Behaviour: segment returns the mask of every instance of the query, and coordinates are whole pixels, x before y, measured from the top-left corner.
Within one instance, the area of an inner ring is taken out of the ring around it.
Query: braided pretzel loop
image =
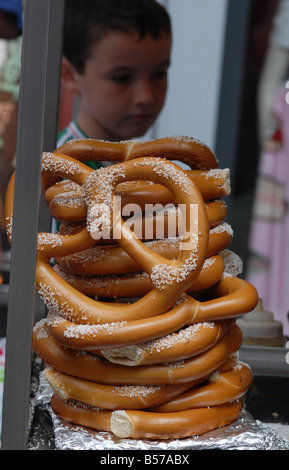
[[[107,409],[145,409],[154,408],[150,411],[165,412],[177,411],[199,407],[216,405],[235,400],[241,397],[251,384],[252,380],[252,374],[248,366],[242,364],[238,365],[238,369],[234,368],[227,371],[210,376],[210,380],[200,387],[196,387],[197,380],[177,385],[162,385],[124,386],[106,385],[77,378],[48,368],[45,373],[45,377],[53,389],[65,400],[76,400],[91,406],[101,407]],[[219,387],[219,393],[216,393]]]
[[[74,221],[86,221],[87,211],[87,207],[79,185],[70,181],[59,181],[46,189],[44,195],[50,211],[51,215],[58,220],[73,222]],[[162,207],[170,206],[174,201],[173,196],[167,188],[161,185],[143,181],[130,182],[120,183],[117,188],[117,193],[121,198],[121,202],[124,207],[128,207],[132,203],[136,205],[140,210],[144,211],[149,204],[155,207],[158,204],[162,204]],[[187,174],[198,187],[204,200],[209,202],[207,208],[208,216],[216,217],[216,206],[213,212],[209,210],[218,204],[220,206],[219,213],[223,207],[222,217],[225,215],[224,210],[226,207],[223,201],[215,201],[230,194],[229,170],[209,170],[205,171],[197,170],[185,170]]]
[[[109,348],[140,343],[174,332],[186,326],[201,322],[236,317],[251,310],[251,306],[256,304],[258,298],[255,288],[245,281],[241,279],[230,276],[221,280],[212,289],[218,297],[203,302],[195,299],[188,295],[183,296],[182,301],[179,302],[166,313],[132,321],[121,321],[97,325],[80,325],[54,314],[51,315],[50,326],[53,336],[62,344],[70,348],[91,351],[96,351],[101,348]]]
[[[87,166],[64,155],[44,154],[43,161],[43,173],[48,175],[56,173],[69,178],[83,186],[83,190],[88,207],[88,226],[77,234],[64,236],[56,234],[49,236],[40,234],[36,275],[36,286],[47,302],[56,306],[62,314],[75,322],[96,324],[119,320],[126,321],[139,319],[166,312],[199,274],[206,255],[208,240],[208,225],[204,204],[198,190],[181,169],[171,162],[152,158],[140,158],[134,161],[114,165],[108,168],[92,171]],[[98,237],[100,229],[110,233],[113,222],[120,244],[125,250],[151,278],[155,286],[148,294],[132,305],[118,306],[96,301],[80,294],[68,284],[51,268],[49,261],[52,256],[62,256],[79,250],[79,246],[92,245]],[[113,190],[120,181],[136,179],[136,178],[151,179],[167,186],[174,195],[179,204],[185,207],[185,227],[181,250],[177,260],[169,260],[154,253],[139,240],[132,231],[127,228],[119,213],[112,219],[113,210],[117,211],[113,205]],[[190,226],[192,219],[190,210],[191,206],[197,207],[197,218],[194,222],[197,228],[196,238],[192,240]],[[12,196],[12,190],[8,195]]]
[[[186,383],[205,378],[225,363],[230,355],[237,352],[242,342],[242,335],[239,328],[235,325],[228,330],[224,329],[217,339],[211,338],[211,344],[204,345],[204,351],[200,345],[196,345],[197,350],[188,357],[179,362],[173,350],[170,356],[172,363],[162,362],[167,354],[154,356],[156,364],[146,364],[133,366],[113,363],[104,361],[101,357],[82,352],[80,354],[75,350],[62,346],[52,335],[48,325],[43,325],[34,332],[33,345],[36,352],[52,367],[69,375],[73,375],[93,382],[122,385],[164,385]],[[189,351],[181,345],[175,349],[182,352]],[[191,352],[195,346],[191,345]],[[44,334],[43,327],[47,333]]]
[[[78,291],[83,293],[88,296],[106,299],[127,298],[131,299],[140,297],[148,293],[154,287],[150,278],[145,272],[135,272],[119,275],[112,274],[102,275],[76,275],[70,270],[65,270],[58,263],[54,268],[58,274],[62,277],[71,285],[75,287]],[[222,255],[216,255],[210,257],[206,260],[200,273],[197,279],[187,291],[189,294],[212,286],[220,280],[225,268],[225,263]]]
[[[137,140],[132,140],[120,142],[110,142],[91,139],[81,139],[70,141],[66,143],[57,149],[57,155],[61,154],[72,157],[81,162],[95,160],[99,161],[122,162],[134,159],[148,155],[155,157],[161,157],[167,160],[179,160],[186,164],[191,168],[199,170],[214,169],[218,169],[218,162],[213,152],[203,143],[193,138],[185,136],[175,136],[173,137],[163,138],[145,142]],[[45,174],[42,178],[43,193],[55,183],[62,180],[59,174]]]
[[[134,159],[148,155],[155,157],[161,157],[170,160],[181,160],[192,168],[205,169],[214,168],[218,168],[218,163],[216,158],[212,151],[203,143],[196,139],[186,136],[175,136],[171,137],[163,138],[143,142],[139,140],[133,140],[118,142],[112,142],[100,141],[92,139],[81,139],[68,142],[57,149],[57,152],[69,155],[81,161],[85,161],[92,160],[121,162]]]
[[[96,245],[70,256],[61,257],[57,257],[57,264],[65,271],[74,274],[84,276],[91,276],[105,274],[115,274],[134,273],[140,270],[138,263],[119,245],[112,245],[106,246],[100,245]],[[209,230],[209,237],[207,253],[207,257],[213,256],[227,248],[232,240],[232,231],[227,223],[222,224]],[[144,242],[152,251],[168,259],[175,259],[179,257],[181,246],[181,239],[178,237],[156,240],[149,242]]]
[[[235,421],[238,417],[242,409],[242,400],[238,400],[221,405],[192,409],[176,412],[166,413],[148,412],[144,410],[100,410],[78,403],[62,400],[56,393],[52,395],[51,404],[52,408],[56,414],[60,416],[66,421],[101,431],[111,432],[121,438],[146,439],[152,439],[165,440],[183,438],[200,435],[217,428],[225,426]]]

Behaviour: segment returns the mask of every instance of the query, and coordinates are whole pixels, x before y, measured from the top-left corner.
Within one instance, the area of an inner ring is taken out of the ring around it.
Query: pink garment
[[[250,252],[246,279],[255,286],[258,291],[259,297],[263,299],[264,309],[273,312],[276,320],[283,322],[283,331],[285,335],[289,335],[289,322],[288,318],[289,306],[289,213],[288,209],[289,197],[289,106],[286,102],[285,96],[288,91],[282,88],[278,94],[273,112],[281,127],[281,132],[276,133],[275,147],[267,148],[262,151],[260,158],[249,243]],[[280,140],[280,133],[283,138]]]

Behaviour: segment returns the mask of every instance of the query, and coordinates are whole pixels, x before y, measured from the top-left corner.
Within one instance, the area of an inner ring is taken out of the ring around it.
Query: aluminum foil
[[[208,450],[289,450],[289,442],[281,437],[272,429],[255,420],[244,408],[237,421],[230,425],[195,437],[175,440],[157,440],[121,439],[107,432],[99,432],[67,423],[53,413],[50,406],[50,400],[52,391],[40,372],[38,389],[31,403],[31,428],[28,449],[33,450],[49,449],[62,450],[120,450],[135,451],[139,450],[156,451]]]

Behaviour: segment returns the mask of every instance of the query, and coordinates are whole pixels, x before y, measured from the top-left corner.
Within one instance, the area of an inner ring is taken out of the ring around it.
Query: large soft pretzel
[[[79,275],[88,276],[106,274],[121,274],[139,271],[140,267],[139,263],[129,255],[129,253],[119,245],[94,245],[82,251],[63,257],[56,256],[58,265],[68,272]],[[213,256],[227,248],[232,240],[232,230],[229,224],[224,223],[212,228],[209,232],[209,237],[207,251],[206,253],[207,257]],[[169,260],[179,258],[182,240],[178,237],[168,238],[142,243],[153,252]]]
[[[171,137],[158,139],[147,142],[136,140],[117,142],[100,141],[92,139],[82,139],[70,141],[59,147],[55,153],[59,155],[69,156],[80,162],[95,160],[100,161],[123,162],[145,156],[160,157],[170,160],[178,160],[186,164],[191,168],[195,170],[205,170],[218,169],[218,162],[213,152],[203,143],[193,138],[185,136],[175,136]],[[42,186],[44,194],[52,186],[63,179],[60,174],[42,174]],[[228,187],[228,175],[224,176],[225,183],[218,185]],[[164,188],[170,200],[172,196],[168,190],[168,188]],[[78,180],[72,179],[74,183],[81,184]],[[156,183],[158,192],[160,184]]]
[[[143,271],[139,272],[134,272],[118,275],[114,274],[102,275],[77,275],[69,270],[64,270],[59,264],[54,267],[55,271],[71,285],[75,287],[80,292],[91,297],[106,299],[139,298],[148,293],[154,287],[148,274]],[[203,267],[198,277],[187,290],[188,293],[193,292],[207,288],[215,284],[220,280],[225,268],[225,262],[223,257],[219,254],[210,257],[205,260]],[[105,270],[104,273],[109,271]]]
[[[71,181],[60,181],[47,188],[44,195],[52,216],[58,220],[77,221],[86,220],[87,208],[81,189],[80,185]],[[164,207],[168,206],[174,202],[174,198],[171,192],[164,186],[143,181],[120,183],[116,189],[116,193],[121,199],[122,206],[136,205],[139,210],[143,210],[150,205],[155,206],[160,204]],[[229,174],[228,170],[200,171],[202,170],[186,170],[186,174],[190,177],[195,185],[197,185],[204,200],[210,202],[219,199],[230,194],[229,178]]]
[[[51,405],[54,412],[66,421],[100,431],[112,432],[117,436],[121,438],[154,439],[173,439],[189,437],[202,434],[217,428],[230,424],[236,420],[240,414],[243,405],[241,400],[211,407],[205,407],[177,412],[169,413],[164,413],[150,412],[143,410],[118,410],[112,411],[95,409],[82,404],[63,400],[56,394],[53,394],[51,401]]]
[[[143,158],[110,167],[103,170],[89,171],[86,166],[64,155],[45,154],[43,160],[43,173],[48,175],[56,173],[75,180],[83,185],[85,197],[88,207],[88,226],[78,234],[63,236],[55,234],[54,236],[39,235],[39,243],[36,278],[37,287],[40,292],[46,292],[45,302],[57,305],[61,314],[78,323],[88,322],[92,324],[105,323],[112,321],[137,319],[166,312],[199,274],[206,255],[208,240],[208,224],[204,204],[199,192],[182,170],[173,163],[158,159]],[[179,204],[186,208],[185,228],[178,259],[170,260],[153,252],[138,239],[126,227],[121,217],[116,217],[113,229],[117,232],[121,246],[151,278],[155,287],[145,296],[137,302],[127,307],[104,304],[82,296],[60,278],[52,269],[49,263],[50,258],[67,254],[67,251],[78,252],[83,240],[92,245],[93,240],[98,238],[98,230],[112,229],[113,191],[120,181],[131,180],[136,178],[151,179],[166,185],[175,196]],[[191,205],[196,205],[198,209],[197,219],[193,221],[198,227],[193,239],[190,227],[192,220],[190,209]],[[8,193],[8,199],[13,196],[12,188]]]
[[[238,277],[242,267],[241,259],[227,249],[233,237],[232,228],[225,222],[226,205],[220,198],[230,193],[229,169],[221,170],[212,151],[200,142],[187,137],[173,137],[149,142],[131,141],[116,143],[88,139],[69,142],[52,153],[44,153],[42,163],[42,189],[51,214],[61,223],[59,233],[39,233],[36,270],[36,288],[48,307],[48,317],[36,324],[33,333],[33,349],[43,360],[46,366],[44,376],[54,391],[51,402],[53,411],[65,420],[125,437],[156,439],[182,438],[199,434],[230,423],[238,417],[242,407],[242,398],[251,384],[252,374],[249,368],[238,361],[238,351],[242,343],[242,334],[235,321],[238,316],[253,309],[259,299],[255,288]],[[14,183],[13,175],[7,192],[6,205],[7,234],[11,241]],[[113,165],[94,171],[84,163],[91,160],[118,162]],[[185,162],[190,169],[184,170],[171,160]],[[51,267],[51,258],[55,259],[55,266]],[[173,225],[176,231],[173,235],[170,230]],[[152,229],[147,233],[147,223]],[[163,232],[157,230],[163,224]]]
[[[223,371],[218,371],[212,374],[207,381],[196,387],[194,387],[162,405],[161,404],[150,411],[165,412],[179,411],[198,407],[213,406],[236,400],[242,397],[251,385],[253,377],[251,370],[248,365],[238,361],[235,366],[231,369]]]
[[[34,349],[45,362],[58,370],[71,374],[73,369],[65,369],[65,362],[71,363],[75,367],[79,363],[81,371],[81,362],[83,362],[83,370],[87,370],[87,362],[93,357],[95,361],[99,356],[99,368],[103,362],[100,357],[106,357],[111,365],[112,363],[130,366],[149,365],[154,364],[167,363],[194,357],[202,353],[211,348],[220,341],[225,334],[231,329],[234,324],[234,319],[214,322],[202,322],[183,329],[175,333],[170,334],[157,339],[131,346],[127,346],[110,349],[100,349],[96,350],[97,357],[87,354],[82,349],[80,355],[77,350],[63,346],[60,342],[56,340],[50,329],[50,322],[54,320],[49,317],[36,325],[33,334],[33,345]],[[97,366],[96,363],[92,361],[95,367],[97,372]],[[98,372],[100,378],[102,373]],[[59,359],[62,365],[57,362]],[[239,338],[238,334],[234,337]]]
[[[57,149],[57,152],[72,156],[80,161],[88,161],[93,160],[104,161],[121,162],[134,159],[145,156],[160,157],[170,160],[179,160],[196,169],[205,169],[218,168],[218,162],[213,152],[205,144],[198,140],[188,136],[174,136],[172,137],[162,138],[144,142],[139,140],[133,140],[118,142],[113,142],[99,141],[92,139],[81,139],[68,142]]]
[[[53,390],[65,400],[75,400],[94,407],[109,409],[144,409],[151,408],[150,411],[165,412],[172,412],[217,405],[240,399],[252,382],[252,373],[247,365],[238,363],[234,368],[223,372],[215,372],[202,384],[196,386],[196,380],[176,385],[125,385],[119,386],[115,385],[101,384],[82,379],[48,368],[44,373],[46,378]]]
[[[138,409],[144,409],[163,404],[175,398],[191,388],[191,384],[189,383],[174,385],[141,385],[121,385],[123,386],[102,384],[74,377],[52,369],[46,369],[43,374],[53,390],[66,400],[75,400],[94,407],[109,409],[119,409],[123,408]]]
[[[74,349],[96,351],[101,348],[108,348],[135,344],[166,335],[198,322],[218,320],[233,318],[250,311],[252,305],[256,305],[258,297],[254,288],[244,280],[227,275],[209,290],[216,294],[216,299],[202,302],[186,295],[167,312],[162,314],[130,321],[120,320],[109,323],[88,325],[78,324],[65,318],[53,315],[50,322],[51,332],[60,343]],[[131,304],[126,304],[120,308],[129,308]]]
[[[238,361],[233,368],[222,372],[218,371],[212,374],[200,384],[195,380],[176,385],[114,385],[102,384],[82,379],[48,368],[44,372],[45,377],[55,392],[65,400],[74,400],[95,407],[109,409],[150,409],[150,411],[166,413],[210,406],[214,406],[237,400],[243,396],[252,382],[252,373],[249,367]]]
[[[79,377],[100,383],[115,384],[163,385],[183,383],[206,377],[225,363],[228,357],[232,354],[237,352],[242,342],[242,335],[240,329],[235,325],[226,334],[222,336],[218,342],[212,341],[211,347],[197,355],[178,361],[176,357],[172,362],[166,363],[131,366],[107,362],[98,356],[91,356],[69,349],[65,350],[60,343],[48,335],[44,339],[39,335],[34,334],[34,348],[44,360],[48,364],[55,369],[71,375],[75,375]],[[68,356],[74,359],[70,365],[63,359]]]

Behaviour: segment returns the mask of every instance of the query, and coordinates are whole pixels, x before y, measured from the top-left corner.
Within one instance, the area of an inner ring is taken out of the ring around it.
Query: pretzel
[[[168,412],[185,410],[199,407],[214,406],[239,399],[243,396],[252,384],[253,376],[251,370],[248,365],[238,361],[236,365],[232,369],[221,372],[217,371],[212,374],[211,375],[206,382],[198,386],[194,387],[175,398],[170,400],[164,404],[155,407],[150,411],[161,412]]]
[[[179,160],[191,167],[203,170],[215,168],[218,168],[218,162],[214,154],[208,146],[198,140],[188,136],[174,136],[172,137],[162,138],[144,142],[139,140],[133,140],[118,142],[113,142],[99,141],[92,139],[81,139],[67,142],[56,150],[57,152],[72,156],[82,162],[91,160],[119,162],[136,159],[145,155],[155,157],[161,157],[170,160]]]
[[[65,400],[75,400],[90,406],[108,409],[120,409],[124,408],[137,409],[144,409],[164,404],[185,392],[191,387],[191,383],[180,384],[176,385],[154,385],[156,386],[145,385],[141,386],[137,385],[125,385],[121,386],[102,384],[97,383],[71,376],[52,369],[46,369],[43,375],[53,390],[61,396]]]
[[[159,184],[154,184],[149,181],[135,181],[119,183],[116,189],[116,193],[120,195],[125,205],[135,201],[143,210],[146,204],[155,204],[160,202],[165,205],[175,202],[173,196],[167,188]],[[192,179],[193,183],[197,185],[204,200],[208,201],[218,199],[229,195],[231,190],[230,185],[230,171],[227,169],[216,169],[212,170],[185,170],[186,174]],[[44,186],[44,197],[48,205],[56,198],[63,198],[62,204],[65,205],[67,197],[75,198],[76,204],[69,203],[77,212],[77,205],[85,206],[85,202],[83,198],[80,185],[70,180],[60,180],[53,184]]]
[[[71,181],[63,180],[47,188],[44,195],[50,211],[51,215],[58,220],[76,221],[77,220],[86,220],[87,211],[87,207],[81,191],[81,186]],[[161,185],[142,181],[121,183],[116,187],[116,193],[121,199],[122,207],[128,206],[133,203],[140,210],[145,210],[149,205],[156,206],[161,203],[164,207],[174,203],[174,198],[170,191],[165,187]],[[197,185],[204,200],[210,202],[226,196],[230,193],[228,170],[223,170],[205,171],[195,170],[187,171],[186,169],[186,174],[190,177],[195,185]]]
[[[51,401],[51,405],[55,414],[62,417],[65,421],[97,430],[102,431],[110,432],[121,438],[148,439],[160,439],[164,440],[185,438],[200,435],[215,429],[232,423],[237,419],[242,409],[242,401],[240,400],[222,405],[182,411],[173,413],[159,413],[149,412],[142,410],[121,410],[111,411],[95,409],[81,404],[62,400],[57,394],[53,394]]]
[[[107,363],[97,356],[93,358],[95,360],[88,359],[92,356],[86,356],[82,350],[80,355],[77,351],[70,350],[67,352],[61,348],[61,344],[58,340],[54,341],[50,336],[45,337],[45,342],[42,338],[34,336],[34,343],[35,350],[46,363],[57,370],[69,374],[100,383],[113,384],[163,385],[176,384],[188,382],[206,377],[226,362],[227,358],[232,354],[237,352],[241,345],[242,341],[242,335],[240,330],[235,324],[215,345],[214,342],[210,348],[199,354],[180,361],[176,360],[169,363],[163,363],[151,365],[127,366],[120,364]],[[67,354],[75,359],[75,363],[67,364],[62,359]],[[47,345],[51,345],[51,350],[47,350]]]
[[[77,246],[81,246],[86,249],[94,245],[95,241],[91,237],[86,228],[83,228],[82,230],[74,232],[75,233],[68,237],[58,234],[40,233],[38,236],[38,253],[41,253],[41,258],[45,261],[50,260],[50,258],[58,254],[63,256],[68,255],[74,252]],[[14,198],[15,174],[14,171],[9,182],[6,195],[5,206],[6,231],[9,242],[12,243],[13,208]]]
[[[170,227],[174,227],[174,234],[179,236],[179,227],[182,223],[181,214],[178,208],[171,203],[164,205],[160,201],[156,204],[146,204],[143,212],[141,207],[137,202],[124,204],[122,199],[120,199],[122,214],[125,217],[125,211],[132,209],[134,213],[124,220],[140,228],[138,236],[142,239],[151,239],[155,238],[157,234],[154,230],[162,224],[163,237],[169,236]],[[55,219],[60,221],[68,229],[73,223],[75,227],[77,224],[86,223],[87,209],[83,199],[75,198],[73,195],[65,194],[54,198],[49,204],[49,209],[51,214]],[[205,203],[209,227],[211,228],[225,221],[227,211],[226,204],[221,200],[212,200]],[[108,241],[113,242],[113,237]]]
[[[113,274],[124,274],[139,271],[139,264],[121,247],[117,245],[104,246],[102,245],[94,245],[85,250],[61,258],[56,256],[57,264],[70,273],[85,276]],[[210,257],[222,251],[230,245],[233,236],[233,232],[229,224],[224,223],[209,230],[209,238],[206,256]],[[170,260],[178,258],[180,254],[181,240],[178,236],[166,239],[156,240],[148,242],[144,242],[144,246],[150,248],[153,252]]]
[[[117,187],[117,192],[121,197],[124,205],[134,201],[144,210],[146,204],[156,204],[160,202],[164,205],[169,204],[174,202],[174,198],[167,188],[158,184],[153,184],[141,181],[135,181],[137,182],[122,183]],[[209,201],[222,198],[229,195],[231,191],[230,184],[230,173],[229,169],[217,169],[216,168],[209,170],[185,170],[186,173],[198,187],[202,196],[205,201]],[[179,160],[183,160],[181,154]]]
[[[45,376],[48,382],[57,395],[63,400],[72,400],[91,407],[97,407],[100,413],[105,413],[109,410],[118,410],[115,414],[110,416],[111,431],[121,437],[131,437],[131,432],[125,434],[119,430],[119,424],[114,418],[120,417],[128,419],[132,410],[146,410],[142,415],[145,421],[157,417],[159,424],[163,419],[168,422],[168,417],[177,418],[174,414],[188,411],[191,415],[191,410],[219,406],[231,402],[235,402],[243,396],[252,382],[252,373],[246,365],[240,363],[235,368],[223,373],[216,372],[209,378],[207,383],[194,387],[191,383],[178,386],[171,385],[158,387],[153,386],[132,386],[112,387],[82,380],[68,375],[51,370],[45,370]],[[152,426],[150,426],[149,436],[144,431],[144,426],[142,426],[141,437],[148,437],[152,438]],[[163,403],[150,409],[149,405],[155,402]],[[52,408],[56,408],[52,400]],[[164,434],[158,430],[158,435]],[[93,427],[90,420],[89,426]],[[123,411],[129,409],[129,412]],[[179,435],[176,437],[185,437]],[[136,416],[133,412],[132,416]]]
[[[132,273],[116,275],[106,275],[84,276],[72,274],[70,271],[62,269],[58,263],[54,268],[58,275],[71,285],[78,291],[88,296],[92,297],[108,299],[134,298],[138,298],[148,293],[154,287],[150,278],[145,272]],[[215,284],[220,280],[225,268],[224,258],[220,255],[215,255],[206,259],[202,269],[198,277],[187,290],[187,294],[200,290],[205,289]]]
[[[210,375],[208,379],[199,385],[197,380],[175,385],[121,385],[121,386],[101,384],[82,379],[48,368],[44,372],[44,377],[52,388],[63,400],[74,400],[95,407],[113,410],[118,409],[133,409],[138,410],[147,409],[151,411],[164,413],[187,410],[196,408],[220,405],[241,398],[251,385],[252,381],[252,373],[249,367],[239,361],[232,369],[222,372],[217,371]]]
[[[164,439],[192,436],[230,423],[237,418],[242,407],[242,397],[251,385],[252,377],[250,369],[238,361],[238,351],[242,343],[242,332],[235,322],[237,317],[252,310],[258,301],[257,289],[238,277],[242,268],[241,260],[228,249],[233,237],[232,228],[226,222],[226,205],[220,198],[230,193],[229,169],[221,170],[213,153],[202,143],[188,137],[176,137],[143,143],[138,141],[114,143],[90,140],[71,141],[52,153],[42,153],[42,189],[51,214],[61,223],[59,232],[54,234],[39,233],[36,268],[36,288],[48,308],[48,317],[36,324],[33,333],[33,349],[45,363],[44,375],[54,392],[51,401],[52,408],[57,415],[73,423],[111,432],[120,437]],[[7,234],[11,242],[14,181],[13,176],[6,197]],[[113,165],[94,171],[83,162],[92,160],[118,162]],[[170,160],[183,161],[190,169],[184,170]],[[176,230],[173,237],[170,230],[173,225]],[[55,260],[55,267],[50,266],[51,258]],[[158,231],[161,221],[163,232]]]
[[[234,318],[222,321],[197,323],[173,333],[157,339],[135,345],[132,345],[110,349],[106,348],[97,352],[112,363],[134,366],[174,362],[194,357],[206,351],[211,348],[220,341],[223,336],[232,328],[235,323]]]
[[[69,176],[84,186],[84,192],[90,212],[88,226],[80,234],[64,237],[60,235],[46,238],[40,235],[36,275],[36,285],[38,290],[49,292],[53,297],[51,301],[57,304],[61,313],[76,322],[103,323],[117,320],[121,317],[125,320],[135,319],[157,314],[167,311],[179,297],[186,288],[198,275],[206,254],[208,239],[208,226],[203,201],[197,189],[191,183],[181,169],[171,162],[147,158],[143,158],[106,168],[104,173],[100,170],[91,171],[84,165],[79,162],[74,162],[70,157],[45,154],[43,160],[43,173],[49,175],[55,171],[62,176]],[[144,297],[129,307],[120,307],[112,305],[105,305],[81,295],[68,285],[52,270],[48,260],[54,256],[74,248],[76,252],[81,244],[81,236],[90,244],[93,239],[97,238],[99,219],[103,231],[107,226],[110,230],[111,212],[93,216],[94,209],[108,210],[112,211],[112,191],[120,181],[138,178],[141,170],[141,178],[159,181],[168,186],[180,204],[186,206],[186,216],[185,237],[182,242],[184,249],[180,250],[178,258],[174,260],[169,260],[152,252],[149,248],[145,246],[130,232],[125,227],[121,217],[116,220],[114,227],[118,232],[120,237],[119,241],[122,246],[151,277],[155,286],[156,280],[161,283],[161,288],[155,287]],[[199,235],[195,245],[188,227],[191,222],[190,204],[197,204],[198,208],[197,220]],[[74,243],[73,237],[77,237],[78,242]],[[188,244],[191,249],[185,249]],[[90,241],[87,231],[91,237]]]
[[[142,142],[138,140],[134,140],[119,142],[110,142],[91,139],[82,139],[70,141],[58,148],[54,154],[59,156],[63,155],[66,159],[73,156],[72,160],[82,162],[94,160],[100,161],[123,162],[145,156],[161,157],[167,160],[179,160],[185,163],[192,168],[201,170],[214,169],[218,169],[218,162],[213,152],[205,145],[201,142],[190,137],[183,136],[167,137],[146,142]],[[42,185],[43,193],[46,194],[46,190],[62,179],[60,174],[43,173],[42,176]],[[82,185],[82,183],[67,175],[66,177],[76,183]]]
[[[136,376],[135,371],[139,374],[138,370],[143,370],[147,373],[147,369],[139,369],[128,367],[132,365],[141,365],[137,358],[135,361],[126,361],[126,365],[118,364],[116,365],[109,361],[109,363],[100,356],[86,351],[79,351],[62,346],[54,337],[51,333],[49,326],[50,319],[45,318],[37,323],[34,328],[33,335],[33,349],[43,360],[50,367],[67,374],[92,381],[109,384],[116,384],[120,385],[127,384],[132,384],[137,385],[140,379],[142,385],[150,384],[151,376],[147,381],[144,372],[140,375]],[[219,369],[226,370],[228,365],[229,369],[235,365],[234,350],[228,356],[223,364],[218,366]],[[198,335],[200,331],[198,327],[198,334],[190,351],[193,358],[197,352],[202,353],[202,348],[204,344],[198,342]],[[169,357],[171,361],[179,358],[169,349],[169,353],[162,347],[162,354],[159,355],[159,362]],[[218,342],[212,336],[213,329],[211,324],[203,327],[209,329],[211,345],[206,337],[207,346],[212,346]],[[152,355],[152,362],[158,363]],[[232,349],[237,349],[238,341]],[[203,380],[203,376],[195,380]],[[223,335],[219,334],[219,341]],[[143,365],[148,365],[146,360]],[[207,376],[205,371],[204,376]]]
[[[207,350],[219,342],[224,335],[231,329],[235,322],[232,318],[224,321],[199,323],[183,329],[178,332],[165,336],[156,340],[127,347],[120,347],[113,349],[105,349],[96,351],[97,356],[105,357],[111,363],[133,366],[166,363],[193,357]],[[66,357],[66,354],[76,365],[83,355],[84,361],[83,367],[86,369],[87,356],[81,351],[82,355],[78,355],[77,351],[70,349],[63,350],[64,346],[61,346],[60,342],[55,340],[52,334],[49,325],[51,320],[50,317],[36,324],[33,333],[33,345],[34,349],[45,361],[53,367],[66,373],[71,374],[70,370],[63,369],[64,366],[56,365],[54,357]],[[48,355],[44,352],[48,350]]]
[[[255,288],[244,280],[227,275],[214,286],[208,290],[217,296],[213,300],[199,301],[185,294],[180,301],[166,313],[131,321],[124,320],[97,325],[82,325],[58,316],[54,316],[55,320],[50,324],[51,332],[60,343],[73,349],[95,351],[101,348],[109,348],[141,343],[172,333],[184,327],[200,322],[233,318],[252,310],[252,305],[256,305],[258,298]],[[131,304],[115,307],[120,310],[129,308]],[[61,313],[60,306],[57,308]]]

